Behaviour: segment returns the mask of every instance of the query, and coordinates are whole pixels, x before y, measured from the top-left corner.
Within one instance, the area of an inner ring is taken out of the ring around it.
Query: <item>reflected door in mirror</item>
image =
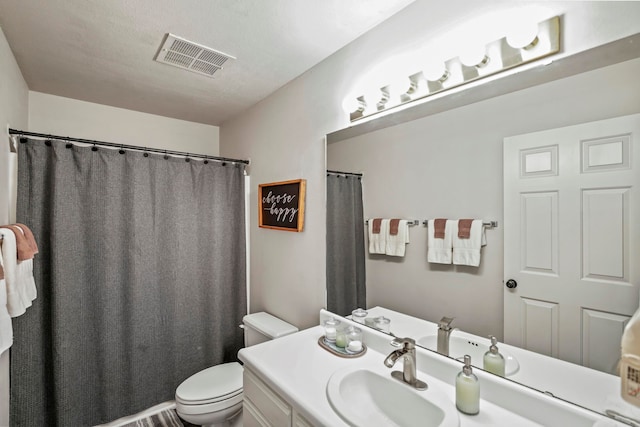
[[[505,138],[504,143],[504,171],[505,279],[517,280],[518,287],[504,287],[504,306],[505,342],[541,353],[614,374],[620,354],[620,339],[625,325],[638,306],[640,273],[633,261],[640,259],[639,224],[637,219],[640,215],[640,147],[631,144],[640,140],[640,114]]]

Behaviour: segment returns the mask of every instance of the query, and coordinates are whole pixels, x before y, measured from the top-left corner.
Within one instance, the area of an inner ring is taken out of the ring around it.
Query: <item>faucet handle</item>
[[[443,317],[438,323],[439,328],[441,329],[448,330],[451,328],[450,326],[454,319],[455,318],[447,317]]]
[[[415,340],[411,338],[407,337],[408,338],[401,338],[397,337],[389,343],[395,347],[402,347],[406,349],[411,349],[415,347]]]

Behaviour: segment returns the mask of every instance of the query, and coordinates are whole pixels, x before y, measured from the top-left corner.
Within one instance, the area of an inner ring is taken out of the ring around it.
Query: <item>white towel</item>
[[[386,238],[386,249],[385,251],[386,255],[403,257],[405,254],[405,247],[409,242],[409,226],[407,220],[400,220],[398,224],[398,231],[397,235],[390,235],[390,226],[388,229],[388,234]]]
[[[17,251],[15,235],[10,229],[0,228],[0,234],[3,238],[2,249],[3,264],[5,273],[6,293],[7,302],[6,303],[7,309],[11,317],[16,317],[24,313],[26,309],[20,290],[20,284],[18,281]]]
[[[445,234],[443,239],[437,238],[434,237],[435,227],[434,220],[428,220],[428,262],[432,263],[447,264],[452,264],[452,230],[453,226],[452,221],[447,220],[445,224]]]
[[[6,283],[4,279],[0,279],[0,354],[12,346],[13,340],[12,322],[7,307],[7,300]],[[2,258],[1,248],[0,251],[0,265],[4,269]]]
[[[458,221],[452,221],[453,249],[453,264],[460,265],[464,265],[477,267],[480,265],[481,253],[481,247],[486,245],[486,240],[485,229],[482,223],[482,220],[473,220],[471,224],[470,234],[470,238],[458,238]]]
[[[386,254],[386,240],[388,235],[389,227],[389,219],[384,219],[381,221],[380,232],[376,234],[373,233],[373,219],[368,219],[369,254]]]
[[[33,274],[33,259],[27,259],[29,260],[17,261],[17,278],[21,297],[26,308],[32,306],[32,301],[36,299],[37,295],[37,291]],[[23,230],[20,226],[15,226],[24,234],[25,234]]]

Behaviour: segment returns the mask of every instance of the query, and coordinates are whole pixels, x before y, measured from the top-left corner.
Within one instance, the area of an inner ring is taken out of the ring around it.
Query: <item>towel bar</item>
[[[483,221],[483,226],[485,226],[491,228],[497,228],[498,226],[498,221]],[[423,223],[423,225],[427,226],[429,220],[424,220]]]
[[[406,220],[409,226],[415,226],[420,225],[420,220]],[[365,220],[365,224],[368,224],[369,222],[369,220]]]

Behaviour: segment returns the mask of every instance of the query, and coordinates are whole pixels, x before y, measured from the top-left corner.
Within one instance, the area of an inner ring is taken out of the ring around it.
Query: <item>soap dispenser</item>
[[[464,355],[464,366],[462,370],[456,377],[456,406],[459,411],[469,415],[479,414],[480,389],[478,378],[472,371],[471,362],[471,357],[468,355]]]
[[[483,361],[483,368],[484,370],[503,377],[505,376],[505,360],[502,354],[500,354],[497,345],[497,340],[495,336],[490,336],[491,344],[489,350],[484,354]]]
[[[621,393],[622,397],[625,401],[640,407],[640,307],[631,318],[625,327],[623,333],[621,343],[620,376],[621,382]]]

